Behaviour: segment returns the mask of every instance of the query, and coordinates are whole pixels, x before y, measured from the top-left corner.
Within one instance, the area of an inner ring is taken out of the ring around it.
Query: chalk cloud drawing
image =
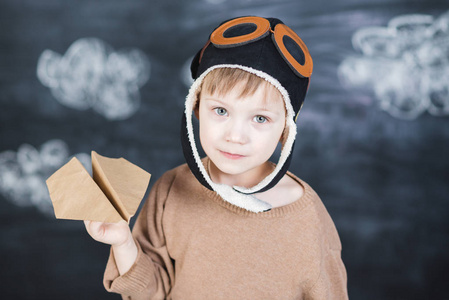
[[[55,52],[47,49],[40,55],[37,66],[37,77],[43,85],[49,87],[54,97],[62,104],[73,109],[84,110],[91,108],[109,120],[120,120],[127,119],[136,112],[140,105],[140,95],[139,88],[145,84],[150,77],[150,62],[143,52],[137,49],[127,49],[116,51],[110,46],[98,38],[83,38],[74,42],[62,56]]]
[[[381,108],[397,118],[413,120],[426,111],[435,116],[445,116],[449,114],[449,11],[436,18],[430,15],[415,14],[398,16],[390,20],[387,27],[368,27],[362,28],[355,32],[352,38],[353,47],[363,55],[354,55],[346,58],[339,66],[338,72],[340,81],[344,86],[351,88],[366,88],[371,89],[378,100]]]
[[[38,149],[28,144],[24,144],[20,146],[17,152],[13,151],[5,151],[0,153],[0,194],[17,206],[25,207],[34,206],[43,213],[49,216],[54,216],[51,202],[45,180],[59,168],[73,157],[77,157],[84,166],[90,173],[92,173],[90,155],[83,153],[79,153],[69,157],[69,152],[68,147],[64,141],[55,139],[46,142]]]

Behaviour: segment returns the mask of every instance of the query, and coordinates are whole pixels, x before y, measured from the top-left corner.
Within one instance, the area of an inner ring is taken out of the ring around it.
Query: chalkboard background
[[[101,282],[109,248],[92,240],[86,233],[82,222],[55,220],[42,181],[74,154],[85,160],[91,149],[110,157],[124,157],[152,173],[152,183],[167,170],[184,162],[179,141],[180,119],[187,90],[186,63],[204,43],[208,34],[221,20],[240,15],[276,16],[297,31],[308,46],[314,60],[314,72],[308,97],[298,120],[299,131],[291,170],[309,183],[318,192],[334,220],[343,244],[343,257],[348,273],[348,287],[350,299],[448,299],[447,272],[449,268],[449,196],[448,173],[449,126],[447,102],[439,105],[442,116],[437,116],[425,107],[412,117],[390,113],[368,81],[362,86],[353,83],[365,73],[343,72],[344,61],[352,57],[361,59],[354,69],[371,59],[374,67],[384,66],[385,61],[375,55],[368,56],[350,42],[357,29],[374,26],[386,28],[394,17],[412,14],[425,14],[439,20],[440,34],[446,42],[439,44],[444,57],[432,62],[432,67],[447,71],[448,42],[447,1],[368,0],[364,1],[204,0],[122,1],[0,0],[0,294],[3,298],[26,299],[120,299],[118,295],[105,292]],[[405,78],[420,81],[425,74],[421,65],[421,72],[412,71]],[[101,65],[93,57],[109,57],[116,57],[109,65]],[[85,71],[94,65],[98,73]],[[371,73],[368,79],[382,80]],[[402,61],[400,55],[390,61]],[[420,38],[414,45],[425,43]]]

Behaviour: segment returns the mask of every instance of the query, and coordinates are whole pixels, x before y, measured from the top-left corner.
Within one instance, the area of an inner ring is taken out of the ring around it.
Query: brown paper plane
[[[93,179],[80,162],[75,157],[52,175],[46,181],[57,219],[86,220],[108,222],[117,222],[123,219],[128,222],[135,213],[147,189],[151,175],[142,169],[123,158],[114,159],[102,156],[93,151],[91,152],[92,160]]]

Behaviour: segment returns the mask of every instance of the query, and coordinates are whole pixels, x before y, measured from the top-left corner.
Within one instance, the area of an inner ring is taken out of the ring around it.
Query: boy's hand
[[[92,238],[97,241],[114,246],[119,246],[123,245],[132,238],[131,233],[129,226],[127,222],[122,220],[117,223],[108,223],[92,221],[84,221],[85,226],[87,231]]]
[[[109,223],[89,221],[84,221],[85,226],[88,233],[95,240],[104,243],[112,245],[113,252],[118,270],[121,275],[125,274],[135,262],[137,257],[138,252],[137,247],[132,236],[130,228],[127,222],[123,220],[117,223]]]

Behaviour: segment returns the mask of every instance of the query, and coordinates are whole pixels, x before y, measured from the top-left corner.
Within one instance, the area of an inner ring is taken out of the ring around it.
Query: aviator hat
[[[232,19],[224,22],[213,31],[204,47],[195,56],[191,64],[191,70],[194,81],[187,95],[182,123],[181,136],[183,151],[187,163],[195,177],[207,188],[215,191],[225,200],[235,205],[253,212],[259,212],[271,209],[271,205],[256,198],[252,194],[265,191],[275,186],[285,174],[289,167],[296,134],[296,118],[302,106],[308,89],[310,77],[313,67],[312,59],[304,42],[288,27],[280,19],[249,16]],[[275,169],[256,186],[249,188],[235,186],[231,187],[225,185],[212,182],[202,162],[196,147],[193,130],[192,120],[197,91],[206,75],[213,70],[219,68],[237,68],[248,72],[260,77],[269,82],[278,89],[283,98],[287,112],[286,123],[288,130],[288,136],[282,148],[281,154]]]

